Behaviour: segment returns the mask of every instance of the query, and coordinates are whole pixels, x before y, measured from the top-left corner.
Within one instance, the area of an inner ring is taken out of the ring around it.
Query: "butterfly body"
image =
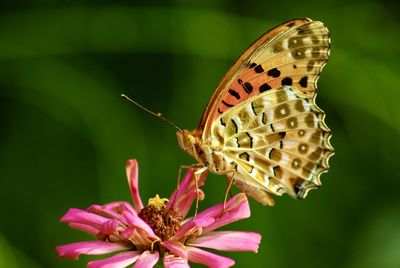
[[[334,153],[329,141],[331,136],[330,131],[324,122],[325,114],[315,103],[316,89],[316,82],[329,54],[330,41],[328,32],[321,22],[313,22],[308,19],[296,19],[280,25],[264,35],[246,50],[224,78],[213,95],[204,113],[198,128],[192,131],[185,130],[177,132],[178,142],[181,148],[194,157],[200,166],[206,167],[211,173],[224,174],[245,193],[265,205],[274,205],[271,194],[281,195],[287,193],[296,198],[304,198],[310,189],[317,188],[320,184],[320,175],[329,169],[328,159]]]
[[[230,172],[235,170],[234,168],[235,166],[226,155],[222,144],[216,144],[211,141],[206,141],[202,140],[200,136],[196,136],[196,130],[192,131],[186,130],[177,132],[178,143],[182,149],[194,157],[198,162],[198,166],[206,167],[211,172],[215,174],[226,174]]]

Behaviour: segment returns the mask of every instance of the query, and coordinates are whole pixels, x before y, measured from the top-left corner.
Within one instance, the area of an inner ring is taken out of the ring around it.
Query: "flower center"
[[[162,241],[167,240],[180,230],[180,224],[183,219],[179,212],[176,208],[167,208],[166,204],[169,200],[165,198],[160,198],[157,193],[155,198],[150,198],[147,206],[140,211],[139,215],[145,222],[151,226],[156,235],[160,237]]]

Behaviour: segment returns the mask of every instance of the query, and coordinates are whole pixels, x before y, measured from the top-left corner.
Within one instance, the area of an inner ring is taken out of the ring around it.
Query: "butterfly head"
[[[184,129],[185,130],[178,131],[176,132],[178,143],[181,148],[188,153],[192,155],[195,151],[196,138],[195,137],[191,131]]]

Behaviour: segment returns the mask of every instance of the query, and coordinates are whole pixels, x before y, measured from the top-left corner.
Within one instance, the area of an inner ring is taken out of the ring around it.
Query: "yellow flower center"
[[[156,196],[152,198],[149,198],[148,202],[148,206],[153,206],[158,210],[160,210],[165,207],[165,205],[168,201],[168,199],[166,198],[160,198],[158,194],[156,194]]]

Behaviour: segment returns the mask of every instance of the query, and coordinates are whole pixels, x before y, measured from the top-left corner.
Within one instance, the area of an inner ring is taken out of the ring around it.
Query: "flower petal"
[[[153,253],[149,251],[146,251],[141,254],[133,267],[136,268],[150,268],[154,267],[157,263],[159,259],[159,253],[156,251]]]
[[[194,232],[200,228],[201,233],[202,232],[202,228],[206,226],[208,226],[215,222],[214,218],[204,216],[200,217],[196,216],[195,220],[192,218],[183,225],[182,224],[181,230],[176,233],[171,239],[172,240],[178,240],[185,236],[187,236]]]
[[[121,222],[126,224],[127,223],[124,217],[119,213],[114,210],[116,210],[115,208],[120,202],[113,202],[112,205],[112,209],[110,209],[110,204],[102,205],[97,205],[97,204],[90,206],[87,210],[87,211],[105,216],[111,219],[115,219],[120,221]],[[124,209],[123,205],[119,207],[122,209]]]
[[[97,228],[89,225],[78,223],[70,223],[67,225],[74,229],[85,232],[94,236],[95,236],[99,233],[100,229]]]
[[[124,211],[128,211],[132,214],[137,214],[136,210],[134,209],[130,203],[123,201],[119,201],[115,202],[111,202],[104,205],[103,206],[104,208],[112,210],[120,214],[121,210]]]
[[[204,172],[198,175],[197,181],[198,180],[196,188],[195,169],[189,169],[185,175],[182,181],[179,185],[177,190],[172,194],[167,205],[169,207],[178,208],[182,216],[185,217],[189,210],[191,206],[193,201],[198,198],[198,194],[200,195],[203,193],[197,188],[203,185],[207,176],[207,172]]]
[[[109,220],[107,218],[88,212],[84,210],[74,208],[70,208],[67,212],[60,220],[62,222],[73,223],[77,223],[91,226],[95,228],[100,229],[103,223]]]
[[[128,251],[126,252],[120,253],[113,256],[112,257],[101,260],[92,261],[88,263],[88,267],[91,268],[123,268],[129,265],[134,263],[138,258],[140,254],[138,251]]]
[[[163,244],[166,248],[170,250],[174,255],[186,259],[188,258],[186,249],[185,245],[181,242],[177,241],[164,241]]]
[[[159,238],[154,232],[152,228],[143,220],[139,217],[133,217],[131,220],[130,225],[126,230],[126,231],[123,236],[125,237],[129,237],[129,233],[135,230],[139,232],[149,238],[154,239],[159,239]]]
[[[140,212],[143,208],[143,204],[142,201],[140,197],[138,183],[138,176],[139,170],[137,161],[133,159],[126,161],[126,172],[128,180],[128,182],[131,194],[133,203],[136,210],[136,212]]]
[[[127,229],[120,233],[120,237],[131,241],[137,246],[141,248],[145,248],[150,247],[152,243],[156,241],[160,241],[160,240],[157,236],[151,237],[143,230],[134,226],[129,226]]]
[[[71,259],[77,259],[81,254],[92,255],[97,255],[109,253],[125,249],[127,248],[118,244],[101,241],[87,241],[85,242],[79,242],[58,246],[56,247],[56,251],[59,256]]]
[[[104,222],[101,229],[101,233],[104,234],[110,235],[111,234],[117,234],[117,229],[120,225],[120,222],[116,220],[111,220]]]
[[[214,231],[193,239],[187,245],[198,247],[203,247],[226,251],[250,251],[257,252],[261,239],[261,235],[257,233],[250,232],[228,231]]]
[[[164,256],[163,261],[164,267],[167,268],[190,268],[190,267],[186,259],[179,257],[177,257],[171,254],[166,253]]]
[[[223,209],[223,203],[218,204],[203,211],[195,217],[213,217],[215,220],[215,222],[203,228],[204,233],[211,231],[220,227],[239,220],[250,217],[250,209],[248,201],[246,195],[243,193],[239,193],[230,199],[226,204],[225,209]],[[222,211],[224,213],[221,215]]]
[[[233,266],[235,263],[235,261],[229,258],[215,254],[208,252],[198,248],[192,247],[187,247],[189,260],[190,262],[199,263],[205,265],[209,267],[213,267],[220,268]]]

